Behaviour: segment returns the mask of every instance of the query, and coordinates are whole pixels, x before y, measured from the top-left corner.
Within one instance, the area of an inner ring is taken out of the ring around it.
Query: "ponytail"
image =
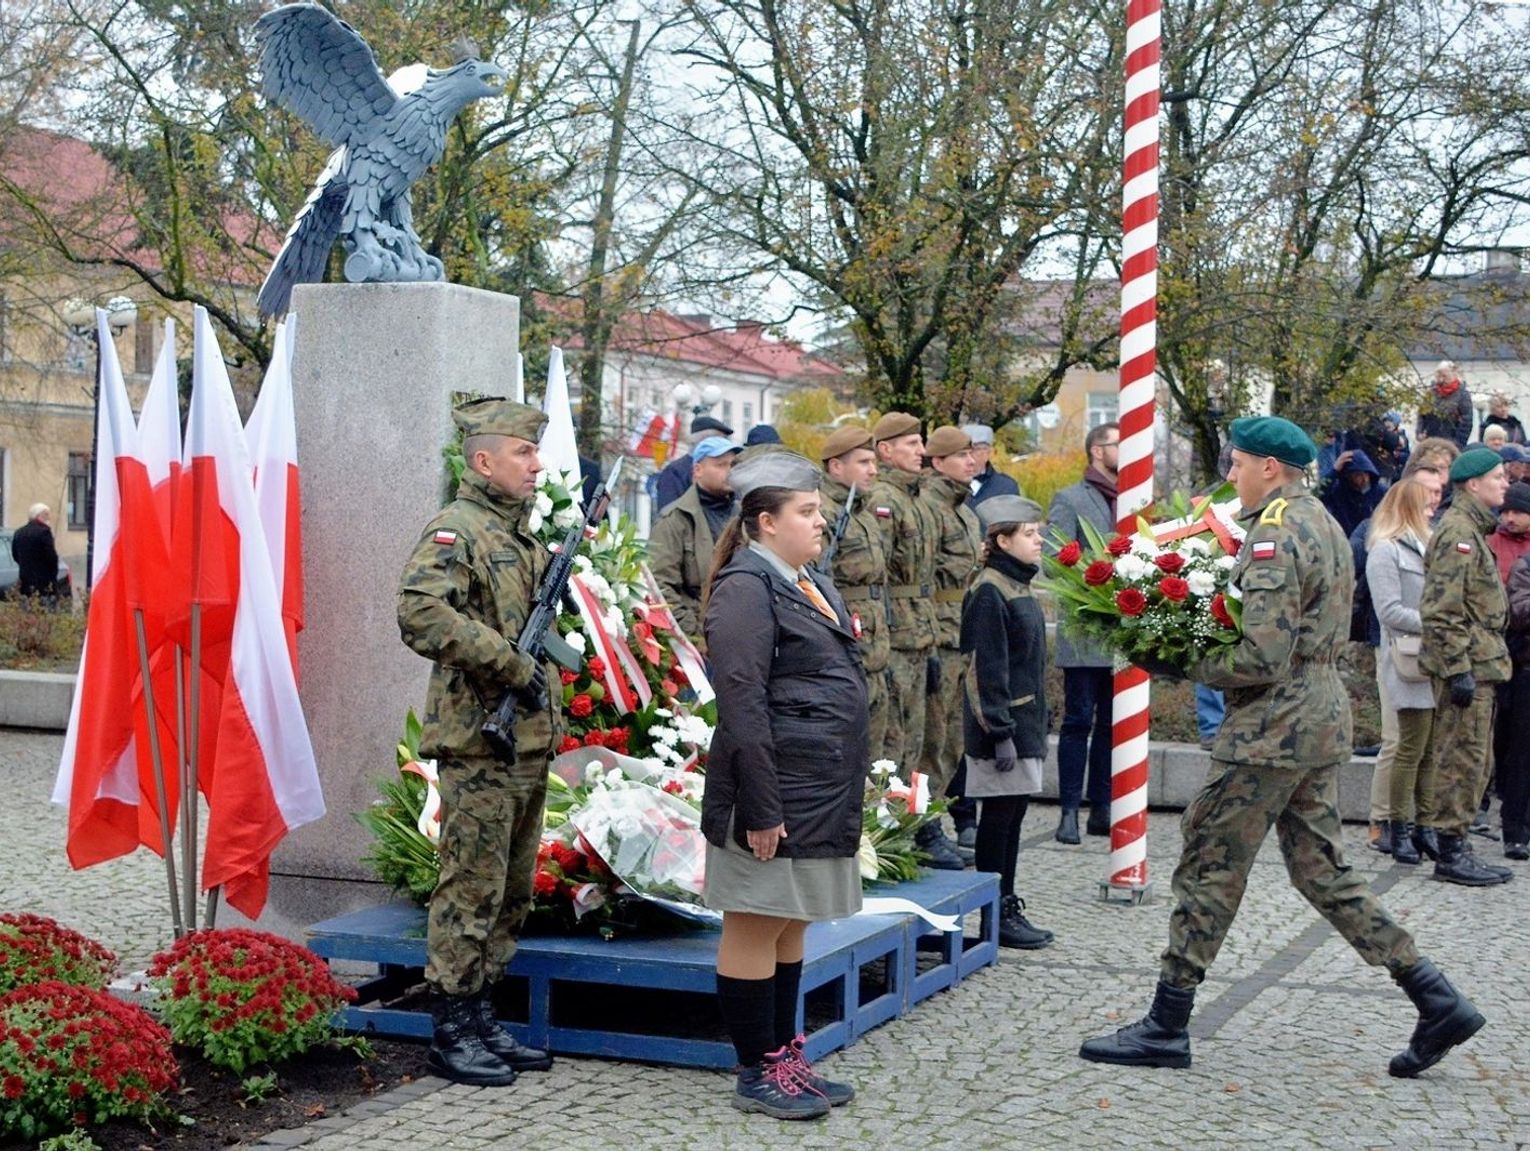
[[[700,609],[703,620],[716,579],[737,554],[759,531],[759,517],[763,514],[778,514],[791,497],[797,493],[792,489],[781,487],[761,487],[749,491],[740,503],[739,514],[730,519],[721,537],[714,546],[713,561],[705,581]]]
[[[736,515],[728,521],[721,537],[715,546],[713,562],[705,580],[701,602],[700,614],[704,617],[709,599],[718,574],[731,562],[735,555],[747,542],[742,524],[742,517]]]

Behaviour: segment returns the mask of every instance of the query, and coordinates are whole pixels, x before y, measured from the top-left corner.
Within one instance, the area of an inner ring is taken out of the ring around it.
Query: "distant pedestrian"
[[[768,424],[757,424],[750,428],[745,438],[745,447],[752,447],[767,444],[781,444],[782,440],[776,428]]]
[[[1383,493],[1377,482],[1381,473],[1364,450],[1356,449],[1347,453],[1348,459],[1336,468],[1334,480],[1322,494],[1322,503],[1339,523],[1345,536],[1349,537],[1361,523],[1368,519],[1381,499]]]
[[[685,493],[692,483],[693,454],[688,450],[676,455],[654,478],[652,516],[656,520],[663,510]],[[721,421],[710,416],[702,415],[694,418],[689,426],[688,443],[692,445],[708,437],[730,438],[733,434],[733,429]]]
[[[1448,439],[1464,450],[1471,437],[1475,419],[1471,393],[1466,387],[1456,364],[1447,360],[1440,362],[1434,375],[1429,394],[1425,396],[1418,422],[1417,432],[1420,438],[1437,436]]]
[[[37,597],[50,604],[56,601],[59,559],[50,522],[51,512],[46,504],[38,503],[29,507],[27,523],[16,530],[12,537],[11,548],[12,557],[18,565],[18,592],[23,597]]]
[[[1013,478],[995,469],[992,464],[992,454],[994,442],[994,429],[988,425],[978,424],[966,424],[961,429],[971,440],[973,457],[976,473],[970,483],[971,494],[968,500],[968,506],[973,507],[987,499],[1000,495],[1021,495],[1019,485]]]
[[[1496,426],[1501,427],[1506,431],[1507,442],[1518,445],[1523,445],[1527,443],[1526,431],[1521,421],[1511,413],[1509,396],[1501,391],[1493,393],[1489,402],[1489,413],[1483,420],[1482,433],[1485,444],[1487,429]]]

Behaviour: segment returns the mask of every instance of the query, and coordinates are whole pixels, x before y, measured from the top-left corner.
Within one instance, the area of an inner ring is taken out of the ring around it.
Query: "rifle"
[[[605,517],[624,457],[619,457],[608,478],[596,488],[580,522],[571,527],[558,547],[537,589],[535,600],[515,644],[516,649],[539,665],[547,655],[564,668],[577,672],[582,664],[581,654],[558,635],[553,628],[574,567],[574,560],[580,544],[587,534],[592,535]],[[520,693],[513,689],[506,692],[482,729],[483,738],[502,761],[511,762],[515,757],[514,725],[516,701]]]
[[[815,565],[822,574],[831,575],[832,560],[841,539],[849,523],[856,495],[856,488],[852,485],[848,490],[846,501],[836,521],[833,531],[827,544],[823,549]]]

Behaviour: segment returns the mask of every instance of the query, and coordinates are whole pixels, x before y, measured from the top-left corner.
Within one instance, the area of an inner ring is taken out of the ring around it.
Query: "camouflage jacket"
[[[426,527],[401,575],[397,609],[400,634],[406,645],[435,664],[429,680],[421,755],[451,759],[494,755],[481,735],[481,725],[508,689],[527,681],[530,664],[511,646],[523,626],[550,556],[527,527],[530,501],[513,500],[495,491],[480,474],[470,471],[464,475],[455,497]],[[560,716],[549,704],[535,709],[520,703],[514,732],[519,757],[554,748]],[[547,665],[549,683],[558,683],[557,668]]]
[[[867,495],[881,525],[887,554],[891,625],[890,648],[916,652],[934,645],[934,609],[933,598],[937,549],[941,529],[926,501],[919,498],[920,476],[891,467]]]
[[[874,509],[866,494],[858,491],[851,515],[833,556],[831,577],[850,611],[860,624],[860,648],[866,672],[880,672],[887,667],[889,648],[889,601],[887,595],[887,559],[884,537]],[[848,493],[847,485],[825,477],[820,488],[823,516],[827,522],[825,544],[840,516]]]
[[[652,527],[648,544],[651,571],[683,633],[703,650],[705,645],[700,613],[703,588],[712,565],[715,543],[698,491],[694,484],[666,508]]]
[[[933,610],[936,646],[954,650],[959,647],[963,596],[982,567],[983,530],[977,515],[966,502],[970,489],[938,472],[932,471],[925,474],[920,483],[920,498],[926,502],[940,530],[935,572],[936,576]]]
[[[1486,537],[1496,523],[1493,513],[1468,492],[1458,489],[1450,507],[1443,513],[1425,554],[1425,578],[1419,608],[1423,630],[1419,666],[1433,677],[1444,679],[1470,671],[1480,683],[1507,682],[1512,670],[1504,637],[1508,611],[1505,589]]]
[[[1352,721],[1348,697],[1334,662],[1348,636],[1355,580],[1352,551],[1337,522],[1302,483],[1277,488],[1263,503],[1239,517],[1247,533],[1229,580],[1243,601],[1242,635],[1239,642],[1211,655],[1189,669],[1191,678],[1226,691],[1226,716],[1212,751],[1213,760],[1293,769],[1335,765],[1351,757]]]

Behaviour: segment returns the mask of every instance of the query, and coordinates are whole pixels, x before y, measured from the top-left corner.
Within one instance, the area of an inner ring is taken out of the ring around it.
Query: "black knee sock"
[[[1001,895],[1012,894],[1014,865],[1010,850],[1012,840],[1017,843],[1019,824],[1017,810],[1023,814],[1025,799],[1021,797],[996,797],[983,799],[976,849],[975,866],[977,870],[995,872],[1001,875]]]
[[[759,1066],[766,1051],[776,1050],[775,1033],[776,991],[774,977],[757,980],[738,979],[717,974],[716,981],[721,1013],[735,1047],[739,1064],[746,1067]]]
[[[775,1049],[789,1045],[797,1036],[796,1013],[803,963],[800,959],[793,963],[777,963],[774,980],[775,986],[774,997]]]

